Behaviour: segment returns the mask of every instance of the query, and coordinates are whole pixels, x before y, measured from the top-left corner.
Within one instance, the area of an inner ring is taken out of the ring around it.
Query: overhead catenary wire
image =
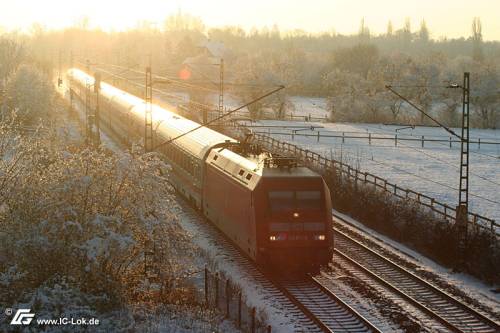
[[[372,159],[370,159],[370,161],[389,167],[393,169],[415,177],[423,180],[429,182],[448,188],[457,191],[458,189],[446,184],[433,180],[432,179],[415,174],[406,170],[401,169],[383,162]],[[469,195],[473,196],[486,201],[496,204],[500,204],[500,202],[493,200],[490,199],[477,194],[469,193]]]
[[[226,117],[242,109],[263,99],[285,88],[285,86],[279,86],[279,87],[265,94],[260,96],[245,104],[220,116],[219,116],[208,122],[204,124],[198,126],[177,136],[157,145],[157,146],[153,147],[153,151],[162,146],[169,144],[174,141],[199,129],[205,127]]]
[[[441,163],[454,168],[455,169],[459,169],[459,167],[455,165],[441,159],[425,152],[415,147],[410,146],[405,144],[401,142],[402,140],[397,141],[403,146],[425,155],[431,158],[440,162]],[[471,172],[470,171],[471,175],[472,175],[495,185],[500,186],[500,183],[497,183],[497,182],[485,177],[475,173]],[[437,143],[444,146],[444,144],[439,142],[435,142]],[[486,155],[489,156],[491,155]]]
[[[424,115],[433,121],[444,129],[451,134],[461,140],[463,140],[463,139],[460,135],[456,134],[453,130],[449,128],[427,113],[411,101],[405,97],[403,96],[393,89],[392,89],[391,85],[386,85],[385,87],[390,91],[409,104]]]
[[[180,81],[179,79],[170,77],[160,76],[156,74],[153,74],[153,80],[157,83],[164,83],[169,84],[176,85],[188,88],[203,90],[216,93],[219,93],[219,90],[213,89],[201,86],[190,84],[186,82]],[[108,66],[118,68],[127,69],[123,67],[118,65],[114,65],[101,63],[97,63],[94,65],[104,66]],[[138,70],[133,69],[129,69],[129,71],[140,75],[144,75],[145,77],[145,72]]]
[[[215,108],[215,106],[194,101],[190,100],[189,101],[179,96],[167,93],[162,90],[157,88],[153,88],[153,91],[167,97],[183,101],[183,102],[187,102],[201,107],[210,109]],[[144,84],[136,82],[127,78],[102,69],[100,69],[100,71],[109,75],[109,76],[118,78],[138,87],[143,88],[147,87]]]

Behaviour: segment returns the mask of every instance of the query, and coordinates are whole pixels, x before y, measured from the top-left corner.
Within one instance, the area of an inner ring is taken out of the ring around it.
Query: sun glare
[[[500,39],[500,21],[495,13],[500,12],[500,3],[496,1],[480,0],[470,3],[460,3],[450,0],[437,1],[425,0],[410,2],[406,1],[382,0],[376,2],[367,0],[329,0],[295,1],[276,0],[271,2],[260,0],[249,2],[222,0],[205,1],[195,0],[180,0],[106,1],[90,0],[83,2],[77,2],[57,0],[37,1],[33,0],[19,0],[17,1],[4,1],[0,6],[0,27],[11,29],[20,29],[28,30],[35,23],[50,29],[55,29],[83,24],[91,28],[98,28],[108,31],[119,31],[140,26],[151,26],[161,28],[166,17],[181,11],[200,17],[207,26],[223,26],[227,25],[240,26],[247,30],[278,25],[281,30],[292,30],[299,29],[312,32],[334,31],[344,34],[349,34],[357,32],[360,20],[364,18],[367,25],[372,33],[385,33],[389,19],[397,29],[404,24],[406,18],[410,19],[413,30],[417,29],[424,18],[436,39],[442,36],[453,37],[470,36],[470,23],[473,17],[481,17],[485,28],[483,34],[485,39]]]

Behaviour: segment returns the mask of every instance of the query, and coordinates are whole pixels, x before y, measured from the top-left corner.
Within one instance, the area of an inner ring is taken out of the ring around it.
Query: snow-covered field
[[[423,135],[427,139],[438,139],[449,140],[450,134],[443,129],[434,127],[403,128],[403,126],[371,124],[326,123],[279,121],[261,121],[253,124],[273,127],[253,127],[253,131],[269,133],[278,139],[292,142],[298,145],[326,156],[340,159],[360,169],[384,178],[393,183],[428,195],[441,202],[454,206],[458,203],[460,143],[453,143],[451,148],[448,142],[425,142],[423,148],[420,140]],[[480,148],[477,143],[470,145],[470,211],[500,221],[500,135],[500,130],[488,130],[470,129],[470,141],[477,141],[480,137],[482,142]],[[345,138],[344,143],[341,137],[321,137],[325,135],[342,136],[342,132],[346,136],[363,136],[361,139]],[[417,141],[401,141],[402,138],[420,139]],[[388,140],[377,140],[373,138],[387,136]],[[398,134],[398,143],[395,147],[394,134]],[[368,134],[372,134],[372,143],[369,143]],[[456,133],[460,134],[460,129],[453,129]],[[495,142],[499,144],[485,144],[485,142]],[[317,126],[313,130],[310,126]],[[293,138],[291,134],[295,130]],[[319,130],[319,142],[317,135]]]
[[[290,115],[294,117],[301,116],[310,116],[314,118],[329,118],[329,112],[327,106],[327,99],[320,97],[309,97],[295,96],[287,97],[287,101],[293,105],[293,110],[286,110],[286,116]]]

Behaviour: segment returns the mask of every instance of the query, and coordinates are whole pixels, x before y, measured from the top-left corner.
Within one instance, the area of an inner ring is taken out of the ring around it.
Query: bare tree
[[[392,21],[389,20],[387,26],[386,36],[388,37],[392,37],[394,32]]]
[[[358,34],[360,42],[361,43],[368,43],[370,39],[370,32],[369,28],[365,25],[365,20],[366,19],[362,18],[360,24],[360,26]]]
[[[427,43],[429,40],[429,31],[427,27],[426,22],[425,20],[422,20],[420,27],[419,36],[419,40],[422,42]]]
[[[484,56],[482,46],[482,39],[483,41],[482,32],[482,26],[481,21],[479,17],[475,17],[473,20],[472,25],[472,30],[473,52],[473,59],[479,62],[481,62],[484,60]]]

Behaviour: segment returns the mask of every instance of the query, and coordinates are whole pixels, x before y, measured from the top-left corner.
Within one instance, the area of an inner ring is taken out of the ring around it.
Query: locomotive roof
[[[262,176],[271,178],[288,177],[288,178],[292,177],[311,178],[316,178],[320,177],[320,175],[306,167],[294,167],[289,169],[283,168],[264,168],[262,171]]]

